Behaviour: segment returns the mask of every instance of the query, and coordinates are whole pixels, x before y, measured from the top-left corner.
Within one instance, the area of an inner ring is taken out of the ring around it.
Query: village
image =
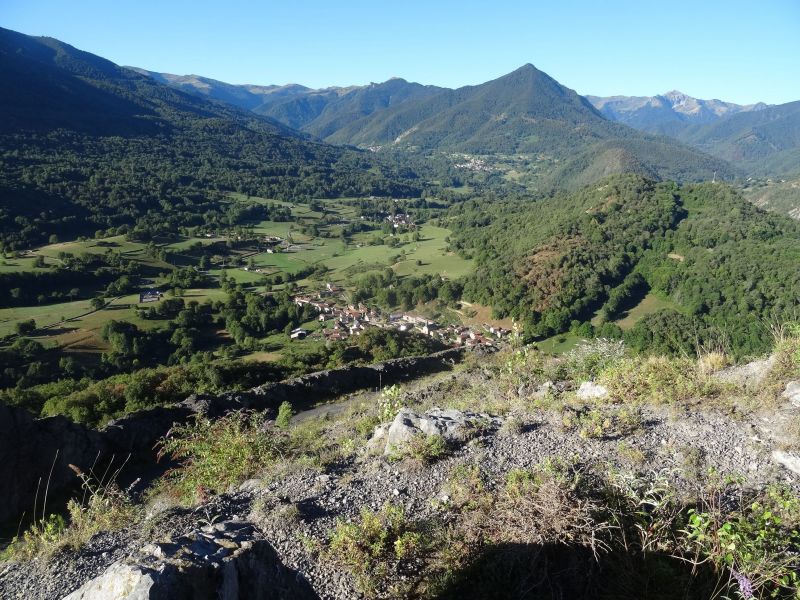
[[[414,331],[434,338],[446,345],[457,347],[469,347],[484,346],[497,347],[510,337],[511,330],[484,323],[479,331],[474,327],[452,324],[444,325],[425,317],[409,312],[385,313],[373,307],[367,307],[362,304],[341,306],[344,289],[328,282],[323,290],[313,295],[295,295],[292,300],[300,307],[309,307],[317,313],[318,320],[325,324],[324,328],[312,334],[322,335],[326,340],[341,341],[360,334],[369,328],[395,329],[399,331]],[[289,337],[294,340],[303,339],[313,333],[301,327],[293,330]]]

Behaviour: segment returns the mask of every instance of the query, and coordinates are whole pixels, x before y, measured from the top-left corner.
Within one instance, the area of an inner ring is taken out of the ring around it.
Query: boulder
[[[160,600],[185,599],[257,600],[290,599],[310,600],[319,598],[306,580],[298,573],[283,565],[269,543],[255,535],[256,530],[252,524],[239,521],[228,521],[206,526],[168,542],[147,544],[130,558],[113,564],[101,575],[87,582],[77,590],[66,596],[63,600]]]
[[[609,393],[606,387],[594,382],[589,381],[582,383],[576,393],[578,398],[582,400],[587,400],[602,399],[608,397]]]
[[[795,474],[800,475],[800,455],[780,450],[776,450],[771,454],[774,461],[780,464]]]
[[[726,368],[714,374],[714,377],[721,382],[734,384],[743,387],[752,388],[761,385],[771,370],[777,358],[773,355],[768,358]]]
[[[400,449],[416,436],[421,435],[440,435],[448,442],[462,442],[485,431],[498,429],[502,423],[502,419],[485,414],[453,409],[443,409],[435,408],[420,414],[408,409],[402,409],[395,417],[388,429],[384,426],[378,428],[370,443],[373,448],[385,440],[384,454],[389,454]]]
[[[800,408],[800,381],[793,381],[788,383],[783,393],[782,394],[782,398],[787,400],[792,406],[796,408]]]

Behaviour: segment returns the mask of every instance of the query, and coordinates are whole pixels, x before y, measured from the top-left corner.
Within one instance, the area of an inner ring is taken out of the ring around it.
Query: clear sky
[[[529,62],[580,93],[600,95],[651,95],[676,89],[700,98],[717,98],[742,103],[761,101],[779,103],[800,99],[800,0],[673,0],[669,2],[618,0],[478,1],[466,0],[314,0],[276,1],[139,0],[0,0],[0,26],[34,35],[48,35],[121,64],[177,74],[198,74],[233,83],[300,83],[314,87],[378,82],[396,76],[423,83],[455,87],[490,80]]]

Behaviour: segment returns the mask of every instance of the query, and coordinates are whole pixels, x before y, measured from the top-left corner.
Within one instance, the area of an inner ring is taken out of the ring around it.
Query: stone
[[[589,381],[582,383],[576,393],[578,398],[582,400],[587,400],[602,399],[608,397],[609,393],[606,387],[594,382]]]
[[[776,359],[775,355],[772,355],[765,359],[753,361],[742,365],[738,365],[726,368],[714,374],[716,379],[725,383],[731,383],[743,387],[752,388],[761,385],[773,367]]]
[[[785,389],[781,397],[789,401],[792,406],[796,408],[800,408],[800,381],[792,381],[787,384]]]
[[[165,596],[154,596],[152,592],[159,574],[136,565],[130,565],[123,563],[114,563],[100,576],[88,582],[74,592],[67,596],[62,600],[148,600],[152,598],[162,598]]]
[[[384,454],[390,454],[395,451],[399,450],[417,435],[441,435],[446,441],[457,442],[462,442],[480,433],[484,430],[498,429],[502,423],[502,419],[488,415],[452,409],[441,409],[435,408],[420,414],[408,409],[402,409],[396,416],[386,431],[377,431],[371,442],[372,447],[378,446],[385,437]]]
[[[229,521],[214,524],[175,539],[166,544],[148,544],[130,558],[113,563],[99,576],[87,582],[77,590],[66,596],[63,600],[170,600],[176,598],[217,598],[221,600],[237,600],[243,598],[254,600],[265,600],[283,597],[304,600],[319,598],[301,574],[283,565],[271,545],[263,539],[256,539],[254,525],[245,522]],[[202,533],[215,533],[212,539]]]
[[[800,455],[779,450],[775,450],[772,454],[772,459],[794,473],[800,475]]]

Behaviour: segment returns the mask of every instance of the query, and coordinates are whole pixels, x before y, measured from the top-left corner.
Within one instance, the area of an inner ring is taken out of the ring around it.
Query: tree
[[[59,241],[59,239],[57,235],[55,234],[51,234],[49,237],[49,244],[57,244]]]
[[[29,335],[33,333],[36,329],[36,323],[34,319],[29,319],[31,320],[21,321],[16,323],[15,328],[17,334],[21,336],[25,335]]]
[[[106,299],[103,297],[96,297],[91,300],[90,304],[94,310],[101,310],[106,304]]]

